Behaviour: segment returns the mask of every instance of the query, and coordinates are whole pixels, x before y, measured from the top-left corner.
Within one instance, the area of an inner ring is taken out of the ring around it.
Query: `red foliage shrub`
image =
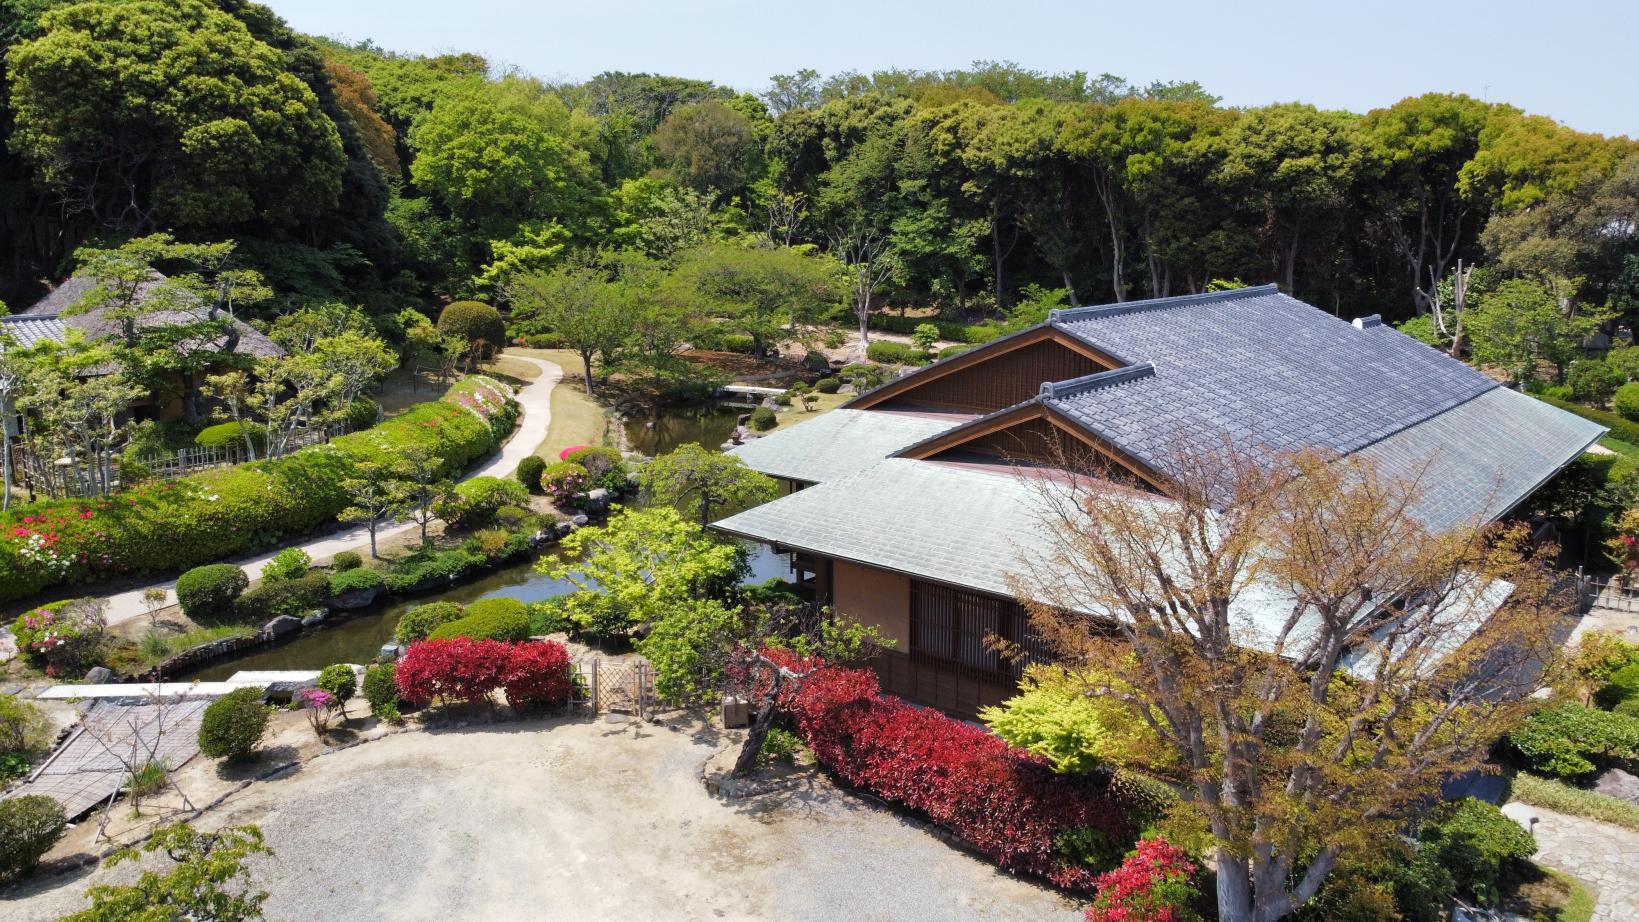
[[[436,697],[472,702],[486,700],[491,691],[503,686],[503,679],[511,658],[511,645],[500,641],[488,640],[476,641],[466,637],[418,642],[411,645],[399,662],[395,675],[400,697],[418,705],[424,705]]]
[[[510,659],[502,681],[508,703],[516,710],[538,710],[564,704],[569,700],[572,689],[569,654],[564,645],[555,641],[519,643],[513,646]]]
[[[485,701],[494,690],[505,689],[508,702],[519,711],[567,702],[571,689],[568,652],[562,644],[554,642],[529,642],[513,644],[495,640],[476,640],[460,637],[451,639],[429,640],[412,644],[398,664],[394,678],[401,698],[423,706],[435,697],[472,702]]]
[[[1059,849],[1058,839],[1092,830],[1118,855],[1137,837],[1120,799],[1110,792],[1106,781],[1092,777],[1055,774],[1045,760],[1015,748],[982,729],[880,694],[874,673],[826,666],[794,686],[785,697],[800,734],[822,764],[853,785],[926,814],[1004,868],[1041,876],[1061,886],[1091,890],[1097,876],[1094,868]]]
[[[1187,905],[1195,895],[1191,882],[1197,868],[1183,851],[1162,838],[1150,838],[1139,842],[1135,854],[1127,858],[1120,867],[1096,878],[1098,893],[1094,903],[1085,913],[1086,922],[1188,922],[1197,918]]]

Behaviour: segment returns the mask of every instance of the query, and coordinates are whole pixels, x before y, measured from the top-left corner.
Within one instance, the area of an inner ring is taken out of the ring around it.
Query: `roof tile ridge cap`
[[[1039,392],[1039,399],[1058,399],[1100,388],[1139,380],[1153,376],[1157,370],[1153,362],[1147,361],[1109,370],[1058,382],[1043,382]]]
[[[1275,282],[1263,285],[1194,294],[1180,295],[1111,304],[1052,309],[1049,313],[1048,324],[1117,315],[1148,310],[1195,304],[1210,303],[1279,293],[1279,286]]]

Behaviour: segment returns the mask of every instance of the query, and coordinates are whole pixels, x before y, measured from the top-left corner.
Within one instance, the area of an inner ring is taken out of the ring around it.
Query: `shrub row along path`
[[[463,480],[478,476],[508,476],[514,472],[522,458],[532,454],[545,438],[551,421],[551,395],[563,375],[561,367],[554,363],[524,356],[507,354],[509,358],[540,367],[542,374],[524,384],[515,395],[521,410],[520,420],[512,435],[499,451],[463,476]],[[110,625],[147,615],[142,595],[148,588],[166,589],[169,602],[174,602],[175,578],[107,596],[106,619]],[[368,547],[369,531],[361,525],[293,546],[303,548],[315,561],[347,550],[363,550]],[[250,579],[259,579],[263,568],[279,549],[227,561],[240,565]],[[417,528],[416,524],[407,522],[378,529],[378,541],[384,541]]]
[[[1538,845],[1535,861],[1568,873],[1585,882],[1597,891],[1597,905],[1592,917],[1593,922],[1628,922],[1639,918],[1639,888],[1634,880],[1639,870],[1634,858],[1639,855],[1639,833],[1600,821],[1567,815],[1536,806],[1518,805],[1537,820],[1532,829]]]

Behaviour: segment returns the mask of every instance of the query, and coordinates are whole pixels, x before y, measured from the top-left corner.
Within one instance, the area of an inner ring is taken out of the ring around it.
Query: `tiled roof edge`
[[[1153,376],[1156,368],[1152,362],[1146,361],[1124,367],[1100,372],[1059,382],[1045,382],[1041,384],[1038,396],[1042,399],[1054,399],[1067,397],[1103,387],[1139,380]]]
[[[1142,311],[1191,304],[1207,303],[1280,293],[1278,284],[1271,284],[1214,292],[1149,299],[1113,304],[1051,310],[1047,323],[1053,324],[1127,314]]]

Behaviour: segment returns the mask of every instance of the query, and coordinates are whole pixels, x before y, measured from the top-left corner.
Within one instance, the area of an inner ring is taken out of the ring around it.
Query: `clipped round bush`
[[[506,343],[506,335],[504,323],[499,313],[494,307],[475,301],[457,301],[446,306],[439,315],[436,328],[442,335],[459,336],[471,344],[481,340],[498,349]]]
[[[1593,701],[1598,707],[1608,710],[1615,710],[1625,701],[1639,696],[1639,663],[1631,663],[1611,673],[1606,684],[1595,693]]]
[[[890,340],[878,340],[868,345],[866,354],[869,361],[890,365],[917,365],[926,364],[928,360],[926,352],[913,346]]]
[[[815,382],[814,389],[820,393],[827,394],[834,394],[839,391],[843,383],[839,378],[831,377],[824,377]]]
[[[228,615],[236,602],[249,585],[249,578],[239,566],[228,564],[211,564],[188,570],[178,579],[175,589],[177,600],[185,615],[195,621]]]
[[[206,427],[195,436],[194,445],[204,448],[244,447],[244,435],[238,422],[227,422]],[[244,428],[248,430],[251,440],[259,453],[266,446],[266,427],[257,423],[246,423]]]
[[[297,547],[291,547],[279,551],[271,558],[262,571],[262,579],[264,583],[299,579],[307,574],[311,565],[311,556],[304,550]]]
[[[1611,401],[1613,409],[1621,416],[1630,421],[1639,421],[1639,381],[1625,383],[1615,390]]]
[[[767,407],[758,406],[751,414],[749,423],[752,428],[758,431],[766,431],[775,428],[778,422],[775,411]]]
[[[590,488],[601,487],[612,491],[620,489],[626,482],[627,472],[623,457],[615,449],[603,447],[583,447],[569,454],[565,460],[571,463],[579,464],[587,470]]]
[[[1417,836],[1423,850],[1431,850],[1436,861],[1450,873],[1459,891],[1466,896],[1488,904],[1494,901],[1499,879],[1509,864],[1526,860],[1537,851],[1537,844],[1532,834],[1506,816],[1494,805],[1470,797],[1440,804],[1433,808],[1418,827]]]
[[[501,682],[508,703],[514,710],[525,713],[538,711],[567,704],[573,689],[573,681],[567,647],[553,640],[539,643],[520,643],[513,647]]]
[[[348,425],[349,431],[358,431],[370,428],[381,418],[381,409],[375,401],[367,397],[360,396],[355,398],[346,410],[345,419]]]
[[[402,646],[426,639],[429,634],[441,625],[461,618],[465,612],[461,605],[449,602],[432,602],[411,608],[402,615],[395,629],[394,638],[395,642]]]
[[[0,881],[10,881],[30,872],[63,834],[66,824],[63,808],[55,799],[42,795],[25,795],[0,801]]]
[[[584,492],[589,481],[589,472],[582,465],[567,461],[546,466],[540,479],[541,490],[556,503],[563,503]]]
[[[773,399],[776,404],[783,407],[789,407],[792,403],[792,396],[788,393],[782,393],[775,396]]]
[[[471,603],[461,618],[438,626],[428,636],[427,640],[443,640],[463,637],[475,640],[495,640],[513,642],[526,640],[530,635],[530,620],[527,608],[521,601],[506,597],[498,597]]]
[[[1604,405],[1624,379],[1602,359],[1584,358],[1571,362],[1566,375],[1566,383],[1575,399],[1597,405]]]
[[[937,352],[937,360],[944,360],[969,351],[975,347],[971,345],[961,344],[944,347]]]
[[[263,702],[263,690],[255,688],[240,688],[218,698],[207,707],[202,717],[198,735],[199,750],[209,758],[238,760],[248,758],[259,744],[265,732],[271,709]]]
[[[345,712],[346,702],[352,698],[357,690],[357,678],[352,668],[345,664],[332,664],[321,670],[317,679],[317,687],[333,695]]]
[[[344,551],[333,555],[331,566],[332,570],[338,573],[359,568],[363,563],[363,558],[359,553],[351,551]]]
[[[374,589],[384,584],[385,578],[379,571],[359,568],[347,570],[332,574],[329,579],[329,588],[332,596],[339,596],[347,593]]]
[[[882,366],[865,363],[851,363],[840,370],[839,377],[846,381],[853,383],[856,389],[862,392],[879,386],[888,379],[888,370]]]
[[[539,492],[541,488],[541,476],[546,466],[544,459],[534,455],[530,455],[521,460],[515,474],[517,481],[532,493]]]
[[[330,579],[328,573],[312,572],[298,578],[282,581],[264,582],[240,596],[234,606],[236,615],[245,620],[264,620],[282,616],[300,616],[323,605],[330,595]]]
[[[387,717],[386,710],[390,706],[396,716],[399,697],[395,681],[396,665],[390,662],[371,665],[366,669],[362,685],[362,693],[373,714],[379,717]]]

